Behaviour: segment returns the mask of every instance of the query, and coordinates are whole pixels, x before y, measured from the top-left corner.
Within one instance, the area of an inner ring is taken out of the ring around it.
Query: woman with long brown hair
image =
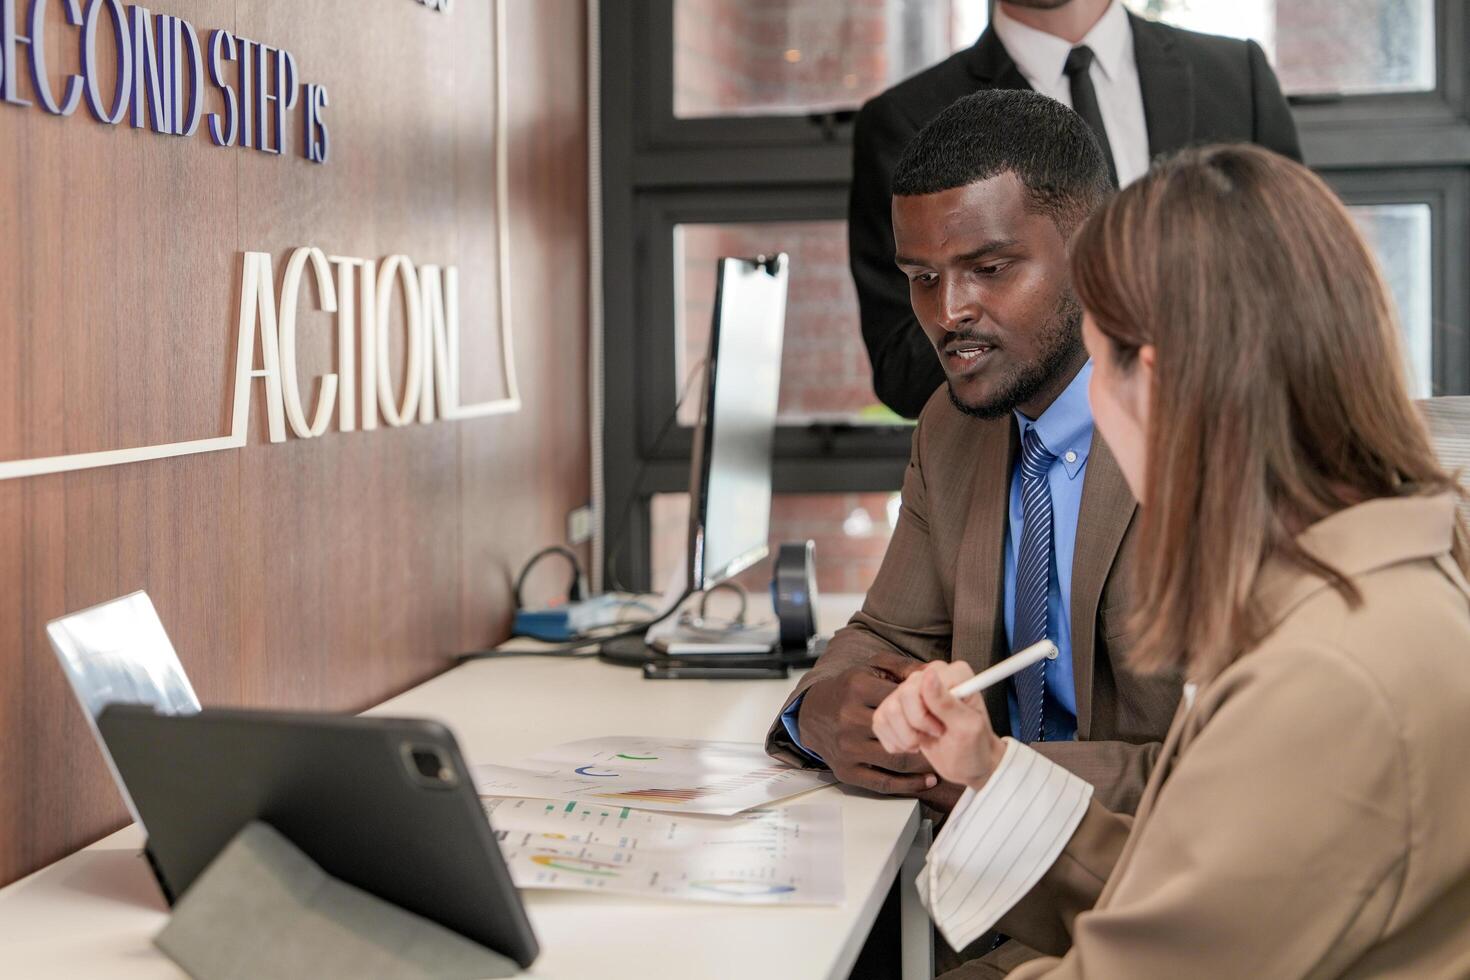
[[[972,673],[964,663],[933,663],[907,680],[875,713],[874,730],[888,752],[922,751],[942,777],[970,787],[932,850],[920,884],[932,915],[956,949],[995,929],[1049,955],[1021,966],[1012,977],[1470,977],[1470,622],[1465,542],[1455,481],[1435,460],[1425,426],[1408,397],[1392,304],[1370,253],[1341,202],[1306,168],[1251,146],[1231,146],[1185,151],[1114,197],[1077,232],[1071,264],[1094,370],[1090,394],[1095,420],[1140,502],[1133,616],[1135,669],[1183,673],[1186,693],[1134,819],[1116,816],[1091,800],[1088,784],[992,729],[978,694],[960,702],[947,691]]]

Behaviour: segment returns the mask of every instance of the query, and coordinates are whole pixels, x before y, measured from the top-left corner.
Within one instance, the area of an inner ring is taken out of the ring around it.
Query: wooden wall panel
[[[587,343],[558,343],[567,326],[568,306],[561,294],[570,287],[583,288],[587,261],[585,60],[564,42],[565,25],[539,15],[533,5],[512,2],[508,8],[508,36],[516,40],[510,66],[513,94],[519,57],[543,66],[551,83],[537,106],[511,99],[508,126],[512,318],[524,328],[515,335],[523,409],[521,422],[495,417],[462,423],[457,431],[461,446],[462,606],[461,642],[508,630],[512,576],[518,570],[499,559],[504,550],[526,555],[565,533],[561,526],[534,525],[512,528],[495,517],[506,501],[528,493],[554,493],[557,487],[588,480],[586,458],[567,455],[556,434],[587,418]],[[480,147],[464,144],[460,149],[460,174],[475,173],[474,180],[459,180],[461,213],[474,213],[491,190]],[[501,395],[499,353],[480,343],[485,356],[473,376],[467,367],[466,390],[479,399]],[[515,261],[523,242],[538,241],[544,261],[533,266]],[[502,459],[484,449],[499,443],[516,448]],[[459,53],[460,65],[474,57],[463,43]],[[461,249],[468,247],[471,230],[462,226]],[[543,514],[547,519],[562,520],[567,509]],[[494,301],[493,290],[485,293],[484,302]]]
[[[508,1],[510,215],[512,310],[524,410],[514,415],[349,433],[269,444],[259,385],[246,449],[0,482],[0,842],[0,883],[12,880],[121,825],[126,814],[43,635],[47,620],[139,588],[149,591],[205,703],[359,710],[445,669],[450,654],[504,637],[510,617],[509,578],[533,549],[562,539],[566,512],[588,499],[585,0]],[[328,86],[331,161],[319,167],[301,158],[300,108],[292,113],[291,152],[283,157],[212,145],[204,131],[184,140],[93,121],[84,106],[70,119],[0,103],[0,461],[199,438],[226,433],[242,252],[271,252],[278,281],[290,248],[301,245],[378,260],[393,253],[460,269],[465,401],[503,396],[499,350],[487,328],[497,318],[493,18],[489,0],[458,0],[448,16],[405,0],[154,0],[151,9],[289,48],[305,81]],[[308,274],[297,329],[303,402],[314,405],[315,381],[336,359],[335,320],[321,312]],[[52,86],[77,67],[75,35],[51,4]],[[393,366],[401,384],[402,340],[394,340]]]

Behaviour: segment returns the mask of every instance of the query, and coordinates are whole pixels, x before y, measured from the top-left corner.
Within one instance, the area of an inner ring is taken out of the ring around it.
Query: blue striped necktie
[[[1047,474],[1056,457],[1042,443],[1034,427],[1027,429],[1022,441],[1021,480],[1023,526],[1016,575],[1013,650],[1019,651],[1046,638],[1048,633],[1047,613],[1052,560],[1053,524],[1052,503]],[[1021,741],[1028,743],[1044,739],[1045,665],[1044,660],[1015,675],[1014,681],[1019,713]]]

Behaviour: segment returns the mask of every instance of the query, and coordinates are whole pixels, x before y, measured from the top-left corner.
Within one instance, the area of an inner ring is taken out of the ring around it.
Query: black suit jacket
[[[873,386],[880,400],[902,416],[915,418],[944,378],[939,360],[913,315],[906,278],[895,268],[890,189],[892,173],[906,144],[932,118],[958,98],[987,88],[1022,89],[1030,88],[995,33],[988,29],[976,44],[866,102],[857,118],[854,133],[854,170],[849,205],[849,255],[860,304],[861,327],[873,370]],[[1198,143],[1253,142],[1299,161],[1301,153],[1294,121],[1277,81],[1260,47],[1254,43],[1185,31],[1130,15],[1151,155],[1156,156]]]

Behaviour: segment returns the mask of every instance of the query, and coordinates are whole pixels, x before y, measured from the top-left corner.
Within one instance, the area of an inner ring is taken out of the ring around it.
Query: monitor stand
[[[724,671],[733,677],[742,671],[766,671],[772,676],[786,676],[786,662],[781,652],[779,626],[775,621],[747,626],[737,624],[715,625],[689,621],[678,616],[674,610],[688,595],[686,591],[687,572],[682,562],[670,576],[658,606],[660,615],[666,616],[641,635],[623,636],[600,643],[599,660],[616,665],[643,667],[647,676],[666,676],[659,672],[669,668],[676,671],[667,676],[694,676],[691,671]]]
[[[773,622],[748,626],[733,624],[714,627],[685,622],[672,617],[651,627],[644,636],[645,645],[658,654],[679,659],[701,658],[774,656],[779,647],[780,642],[778,626]]]

